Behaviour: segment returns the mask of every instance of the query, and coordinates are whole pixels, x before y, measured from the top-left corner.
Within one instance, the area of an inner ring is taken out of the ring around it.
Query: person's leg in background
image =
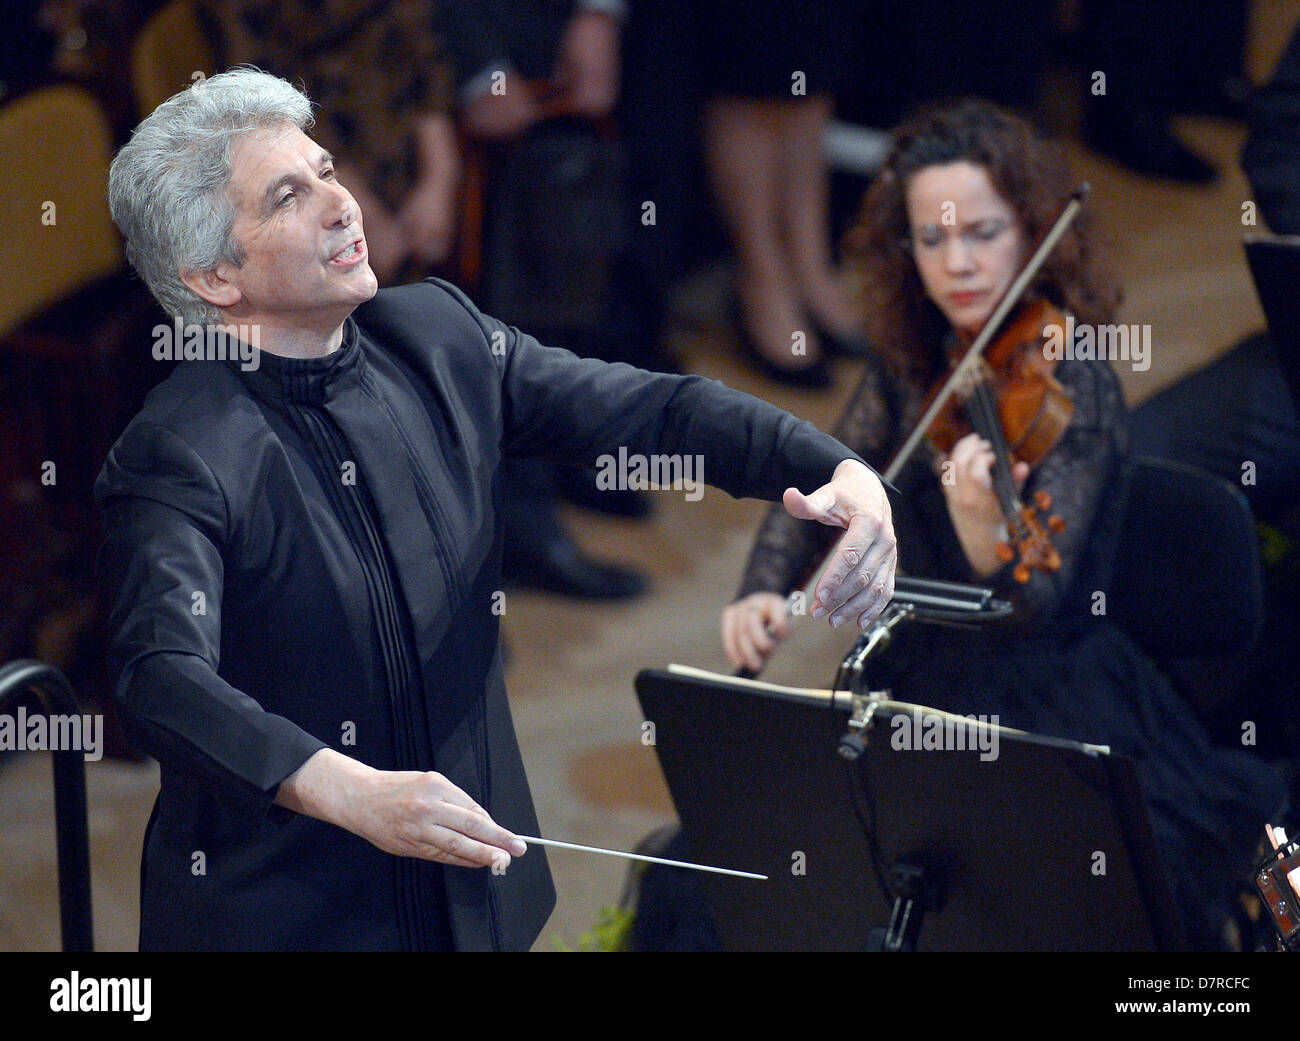
[[[783,111],[786,106],[806,104],[805,100],[780,101],[763,98],[716,96],[708,105],[704,131],[706,154],[715,196],[729,230],[737,256],[738,334],[771,375],[787,374],[792,377],[813,373],[822,359],[821,349],[801,310],[796,282],[790,267],[782,232],[783,154],[781,135],[784,126]],[[804,333],[803,358],[795,353],[797,332]]]
[[[797,104],[784,105],[780,112],[781,129],[778,135],[778,159],[780,163],[785,240],[789,262],[804,310],[825,346],[834,349],[838,343],[845,353],[855,353],[850,346],[862,339],[854,306],[836,270],[829,235],[829,174],[823,151],[823,139],[835,106],[830,95],[817,95]]]
[[[1081,29],[1082,59],[1085,65],[1084,96],[1084,138],[1089,147],[1139,173],[1192,184],[1207,184],[1217,179],[1217,171],[1173,134],[1168,121],[1180,88],[1176,55],[1196,38],[1195,19],[1175,0],[1152,0],[1138,4],[1127,0],[1082,0]]]

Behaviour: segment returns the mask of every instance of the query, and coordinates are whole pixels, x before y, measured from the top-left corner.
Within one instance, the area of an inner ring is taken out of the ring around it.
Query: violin
[[[958,359],[951,359],[951,372],[931,390],[923,417],[886,470],[885,479],[892,482],[923,438],[944,454],[962,437],[974,430],[993,446],[995,458],[991,479],[1008,529],[1008,538],[997,549],[1003,563],[1017,562],[1012,574],[1019,583],[1026,583],[1035,569],[1050,572],[1060,569],[1061,559],[1047,533],[1064,531],[1064,521],[1058,517],[1038,518],[1052,506],[1049,494],[1039,490],[1031,507],[1021,503],[1012,473],[1013,462],[1022,461],[1033,468],[1052,450],[1070,423],[1073,407],[1068,395],[1052,374],[1056,363],[1047,359],[1042,349],[1044,331],[1055,322],[1064,326],[1064,316],[1042,298],[1019,304],[1026,289],[1079,210],[1088,191],[1086,182],[1075,192],[1026,265],[999,302],[978,336]],[[1015,316],[1007,323],[1012,308],[1017,308]]]
[[[1073,402],[1053,374],[1057,362],[1046,358],[1041,348],[1047,328],[1065,323],[1063,313],[1043,299],[1024,304],[997,339],[986,349],[970,391],[963,402],[960,387],[928,428],[927,437],[932,446],[941,453],[949,453],[957,441],[974,430],[987,438],[982,428],[983,405],[989,394],[976,394],[981,386],[991,392],[1003,437],[988,438],[996,446],[1003,439],[1012,461],[1022,461],[1033,468],[1052,451],[1065,431],[1073,412]],[[926,406],[937,393],[942,383],[937,383],[927,396]],[[952,358],[950,368],[955,368],[960,359]]]
[[[1066,523],[1058,516],[1048,516],[1045,525],[1038,515],[1051,509],[1051,496],[1040,489],[1029,506],[1021,502],[1012,473],[1012,464],[1022,461],[1033,469],[1052,451],[1068,427],[1073,411],[1073,402],[1053,374],[1056,362],[1045,357],[1042,347],[1045,330],[1050,326],[1064,327],[1065,316],[1046,300],[1036,299],[1022,305],[977,362],[965,387],[958,386],[926,431],[927,440],[936,451],[947,455],[961,438],[974,431],[992,445],[995,459],[991,474],[993,486],[1008,530],[1008,539],[998,545],[998,558],[1005,563],[1018,560],[1012,574],[1020,584],[1028,581],[1033,570],[1053,572],[1059,569],[1062,561],[1048,534],[1063,531]],[[927,405],[945,384],[947,376],[930,390]],[[951,358],[951,368],[959,366],[959,358]]]

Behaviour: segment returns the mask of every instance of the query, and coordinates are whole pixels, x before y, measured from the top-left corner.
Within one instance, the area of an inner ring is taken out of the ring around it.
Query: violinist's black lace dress
[[[1214,746],[1166,677],[1119,628],[1093,610],[1094,592],[1107,590],[1119,516],[1113,492],[1127,449],[1127,414],[1117,377],[1105,361],[1061,361],[1055,374],[1075,402],[1071,425],[1054,450],[1031,474],[1024,495],[1045,488],[1067,528],[1052,538],[1063,558],[1057,573],[1035,572],[1027,584],[1018,586],[1007,567],[988,579],[974,576],[959,543],[933,463],[923,448],[895,482],[902,494],[892,499],[901,570],[913,575],[991,585],[1017,606],[1014,620],[995,631],[970,632],[931,626],[902,627],[872,678],[873,686],[889,686],[895,698],[963,714],[997,714],[1003,725],[1043,734],[1105,745],[1136,760],[1155,835],[1191,940],[1200,947],[1214,946],[1216,933],[1267,817],[1281,810],[1285,791],[1273,768],[1245,751]],[[884,467],[922,412],[920,391],[876,363],[870,364],[834,433],[872,465]],[[778,504],[768,512],[753,548],[739,594],[793,591],[834,539],[835,529],[791,518]]]

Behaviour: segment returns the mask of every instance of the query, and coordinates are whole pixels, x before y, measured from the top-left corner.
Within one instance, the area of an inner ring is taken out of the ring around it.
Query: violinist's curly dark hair
[[[856,222],[843,239],[846,268],[868,334],[888,363],[918,379],[932,378],[941,359],[937,350],[949,325],[926,295],[906,240],[909,233],[904,194],[912,176],[926,167],[964,161],[984,167],[997,191],[1017,214],[1030,248],[1042,238],[1077,185],[1062,149],[1015,115],[981,100],[964,100],[918,111],[895,131],[893,145],[881,171],[865,196]],[[1041,271],[1036,290],[1058,307],[1073,312],[1081,324],[1111,322],[1121,298],[1119,286],[1103,262],[1095,220],[1086,204]]]

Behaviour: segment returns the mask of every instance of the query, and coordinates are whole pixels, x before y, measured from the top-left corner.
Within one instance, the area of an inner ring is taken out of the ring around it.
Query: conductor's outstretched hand
[[[791,515],[847,529],[816,588],[810,610],[815,618],[828,617],[833,627],[852,619],[863,628],[880,614],[893,596],[897,558],[890,506],[880,479],[869,469],[855,460],[846,460],[838,466],[830,482],[806,496],[793,487],[785,491],[782,503]],[[779,643],[792,633],[784,598],[775,592],[756,592],[723,608],[721,622],[723,646],[732,664],[758,674]]]
[[[848,529],[833,553],[816,588],[809,610],[814,620],[829,616],[829,623],[836,627],[852,619],[862,628],[879,616],[893,596],[897,563],[897,546],[887,494],[878,476],[857,460],[846,460],[837,467],[831,481],[806,496],[793,487],[784,491],[783,504],[792,516]]]

